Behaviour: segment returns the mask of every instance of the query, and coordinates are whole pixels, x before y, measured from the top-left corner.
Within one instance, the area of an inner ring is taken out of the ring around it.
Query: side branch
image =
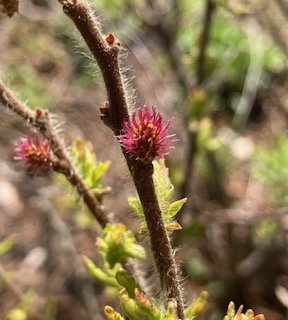
[[[104,209],[98,202],[97,200],[91,192],[87,187],[82,179],[75,170],[71,169],[71,163],[67,163],[67,161],[57,161],[53,166],[54,170],[65,175],[68,180],[72,185],[76,187],[78,194],[82,196],[84,202],[90,211],[94,216],[99,223],[103,228],[110,222]]]
[[[206,72],[205,68],[206,64],[206,62],[207,48],[209,43],[211,31],[212,20],[213,16],[216,6],[214,2],[214,0],[206,0],[205,11],[204,15],[203,28],[200,36],[199,43],[199,54],[197,58],[196,75],[196,81],[198,86],[202,85],[203,81],[205,80]]]
[[[44,110],[39,109],[35,112],[29,108],[17,98],[9,88],[0,80],[0,104],[4,105],[10,110],[18,115],[41,132],[45,138],[50,141],[53,152],[56,156],[52,163],[52,167],[55,171],[63,174],[66,178],[76,189],[78,193],[82,198],[85,204],[91,213],[101,226],[103,229],[107,223],[111,223],[104,207],[99,203],[76,170],[68,155],[66,154],[64,146],[60,138],[55,131],[50,121],[48,114]],[[133,274],[135,274],[138,281],[144,291],[147,291],[147,285],[145,280],[139,273],[133,261],[127,261],[125,267]]]
[[[196,79],[194,88],[202,86],[206,76],[207,52],[208,47],[211,35],[212,20],[215,12],[216,6],[213,0],[206,0],[202,31],[199,38],[199,52],[197,57],[196,70]],[[195,162],[195,158],[197,154],[197,146],[198,128],[193,125],[188,125],[188,129],[187,133],[188,137],[188,146],[184,171],[184,179],[180,188],[180,198],[185,197],[189,192],[190,185],[190,181],[192,176]],[[189,90],[193,89],[192,86]]]
[[[58,159],[57,165],[53,166],[53,169],[65,175],[72,185],[76,187],[78,194],[82,197],[84,202],[92,214],[103,228],[109,221],[106,213],[100,204],[89,189],[87,187],[75,168],[65,151],[65,149],[59,137],[55,131],[50,121],[48,113],[42,109],[37,109],[35,112],[23,104],[0,79],[0,103],[7,107],[10,110],[17,114],[39,130],[43,135],[46,138],[50,141],[53,152]]]

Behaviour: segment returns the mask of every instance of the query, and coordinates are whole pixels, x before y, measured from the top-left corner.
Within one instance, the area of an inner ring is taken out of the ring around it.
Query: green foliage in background
[[[95,154],[93,150],[92,144],[78,137],[73,144],[72,149],[72,155],[77,168],[84,180],[86,185],[89,187],[96,197],[96,198],[101,200],[102,196],[108,192],[110,192],[111,188],[102,186],[102,180],[104,176],[107,172],[111,164],[110,160],[102,162],[98,161]]]
[[[229,112],[234,113],[242,93],[248,70],[251,62],[256,56],[258,66],[262,73],[262,77],[258,87],[258,92],[264,92],[269,87],[271,79],[271,72],[275,73],[283,71],[287,66],[287,60],[280,48],[279,48],[255,26],[249,23],[249,31],[245,29],[248,23],[240,23],[231,12],[223,8],[223,3],[220,5],[216,0],[216,7],[213,16],[210,40],[208,45],[205,66],[205,79],[204,84],[205,90],[198,88],[194,89],[187,97],[186,101],[188,113],[190,120],[198,120],[210,111],[227,109]],[[195,76],[199,51],[199,38],[203,25],[203,20],[198,18],[203,16],[205,4],[201,1],[190,1],[186,0],[181,2],[181,19],[182,23],[179,28],[176,41],[183,51],[182,62],[186,68],[187,74]]]
[[[17,307],[10,310],[6,316],[6,320],[28,320],[29,318],[29,313],[31,309],[32,309],[35,302],[35,297],[34,293],[30,292],[28,292],[21,297],[22,300]]]
[[[17,19],[14,24],[9,33],[9,41],[6,45],[10,55],[6,55],[2,62],[4,67],[3,74],[4,78],[18,91],[22,99],[28,102],[30,107],[35,108],[43,107],[49,110],[59,99],[59,92],[56,90],[62,89],[62,79],[68,76],[69,71],[71,68],[69,59],[61,42],[56,41],[52,30],[40,23],[35,22],[30,24],[26,23],[21,19]]]
[[[35,109],[40,106],[49,109],[52,104],[52,98],[47,87],[47,83],[43,82],[43,81],[37,74],[31,65],[24,65],[18,66],[10,66],[9,70],[7,70],[5,74],[5,78],[9,80],[17,89],[21,98],[28,101],[30,107]]]
[[[256,224],[254,228],[253,239],[254,242],[257,247],[264,247],[270,244],[276,236],[280,233],[281,229],[280,223],[274,219],[270,218],[271,219],[267,218],[268,219],[264,219],[257,224]]]
[[[11,234],[0,242],[0,256],[4,255],[10,251],[14,246],[16,241],[16,236],[15,234]]]
[[[207,262],[199,250],[195,249],[190,249],[188,255],[187,262],[185,268],[188,275],[193,279],[194,279],[199,282],[208,280],[210,278],[211,274]]]
[[[87,185],[93,193],[100,203],[102,201],[104,196],[111,191],[111,188],[107,186],[103,186],[103,180],[111,165],[111,161],[99,161],[96,156],[93,150],[92,144],[80,138],[77,138],[72,145],[71,156],[78,171]],[[56,199],[57,207],[62,210],[64,209],[68,209],[75,212],[75,221],[82,229],[95,230],[97,224],[95,219],[87,208],[78,201],[78,197],[74,189],[66,180],[66,178],[57,174],[55,176],[55,180],[66,192]]]
[[[89,51],[82,41],[79,41],[79,36],[74,31],[71,27],[70,22],[68,18],[63,17],[63,19],[59,19],[55,20],[53,28],[54,28],[56,39],[64,45],[66,49],[72,64],[69,68],[73,68],[73,76],[71,84],[77,88],[81,87],[82,89],[87,90],[94,88],[97,81],[99,79],[98,74],[98,66],[94,61]]]
[[[203,118],[198,124],[197,146],[199,152],[204,151],[214,151],[218,150],[221,146],[221,144],[219,140],[215,135],[215,131],[213,123],[211,119],[207,118]]]
[[[274,137],[274,138],[271,146],[265,147],[260,147],[256,150],[255,157],[255,166],[254,177],[264,183],[267,187],[270,193],[271,198],[275,201],[276,204],[283,206],[288,206],[288,138],[284,135],[278,135]]]

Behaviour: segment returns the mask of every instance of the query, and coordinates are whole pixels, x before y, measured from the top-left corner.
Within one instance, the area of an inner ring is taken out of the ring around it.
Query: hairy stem
[[[77,189],[78,194],[82,196],[84,202],[88,208],[93,214],[102,227],[104,228],[109,221],[104,210],[103,206],[100,205],[94,196],[85,184],[80,176],[75,170],[71,170],[70,164],[65,161],[56,161],[53,165],[53,169],[57,172],[61,173],[67,177],[68,181]]]
[[[151,165],[144,166],[134,166],[133,177],[134,183],[138,192],[143,208],[150,236],[151,247],[154,258],[160,277],[161,286],[165,291],[169,299],[175,299],[177,302],[178,319],[184,319],[184,314],[183,301],[178,280],[178,272],[169,238],[167,234],[158,201],[152,176],[153,172],[153,166]]]
[[[87,2],[83,0],[65,1],[58,1],[63,4],[63,10],[73,21],[100,67],[107,91],[109,104],[109,113],[105,115],[111,128],[118,133],[121,131],[123,123],[129,120],[129,117],[125,92],[119,66],[118,55],[120,48],[120,42],[110,33],[106,38],[100,31],[98,24],[93,15],[93,13]]]
[[[50,142],[54,153],[61,161],[58,161],[57,170],[64,174],[69,181],[75,186],[78,193],[83,199],[84,202],[100,225],[104,227],[109,221],[106,213],[98,201],[87,187],[83,180],[77,172],[73,164],[66,153],[60,138],[52,127],[48,113],[42,109],[39,109],[35,112],[29,108],[19,100],[5,84],[0,79],[0,103],[2,104],[12,111],[16,113],[40,131]]]
[[[105,209],[98,201],[90,190],[86,185],[81,176],[78,174],[76,169],[65,151],[65,147],[50,121],[49,114],[42,109],[39,109],[35,112],[28,107],[16,97],[14,93],[0,80],[0,103],[8,108],[8,109],[17,114],[26,121],[36,128],[50,141],[53,151],[57,158],[53,162],[52,166],[54,170],[65,175],[66,179],[75,187],[78,193],[82,198],[85,204],[98,223],[104,228],[106,224],[111,222]],[[146,291],[148,286],[145,280],[136,269],[138,269],[133,261],[128,260],[125,266],[131,273],[135,275],[138,282],[143,290]]]
[[[112,129],[115,135],[118,135],[121,131],[125,122],[130,120],[127,101],[119,66],[118,54],[120,49],[119,41],[111,33],[106,37],[102,34],[89,6],[87,2],[83,0],[58,0],[63,6],[64,12],[72,19],[92,53],[97,61],[102,73],[108,96],[109,103],[107,107],[101,109],[104,123]],[[138,161],[131,159],[124,149],[122,149],[141,201],[150,234],[151,245],[155,262],[160,278],[162,288],[167,294],[168,298],[177,301],[178,319],[184,319],[184,310],[182,298],[179,286],[177,270],[170,242],[166,232],[161,212],[156,194],[152,177],[153,167],[142,166]]]

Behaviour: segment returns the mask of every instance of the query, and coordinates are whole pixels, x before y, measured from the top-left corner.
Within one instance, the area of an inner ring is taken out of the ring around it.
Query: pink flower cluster
[[[131,122],[126,122],[123,127],[123,132],[117,138],[121,145],[130,155],[143,162],[148,163],[152,162],[156,157],[161,158],[168,154],[168,150],[176,140],[176,135],[167,135],[168,129],[171,121],[164,121],[162,117],[161,113],[155,111],[155,107],[151,108],[145,105],[134,112],[133,111]]]
[[[20,138],[15,148],[15,154],[14,159],[20,161],[30,170],[32,174],[36,174],[45,168],[50,166],[52,162],[52,153],[50,144],[47,139],[42,139],[38,134],[34,137],[30,137],[26,136]]]

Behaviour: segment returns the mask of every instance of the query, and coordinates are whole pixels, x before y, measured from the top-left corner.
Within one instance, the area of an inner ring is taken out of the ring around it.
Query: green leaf
[[[165,223],[166,230],[170,233],[174,232],[173,231],[181,229],[181,226],[177,223],[171,223],[171,221],[179,211],[187,200],[187,198],[180,199],[171,203],[170,200],[174,191],[174,187],[171,182],[169,178],[168,169],[165,165],[164,161],[161,160],[159,161],[154,160],[153,163],[154,171],[153,176],[156,192],[160,207]],[[138,197],[128,197],[128,202],[130,206],[138,217],[139,217],[143,220],[140,225],[136,234],[137,240],[147,235],[148,231],[146,223],[144,220],[144,213],[142,205]]]
[[[135,289],[135,299],[131,299],[128,294],[126,290],[122,290],[120,293],[120,300],[122,308],[126,316],[131,320],[161,320],[161,313],[159,309],[153,301],[138,289]]]
[[[134,244],[130,245],[128,245],[126,249],[126,254],[130,257],[138,259],[143,260],[146,258],[146,254],[145,250],[141,245],[132,243]]]
[[[162,160],[158,161],[154,160],[153,163],[154,170],[153,177],[154,182],[157,196],[165,224],[166,229],[168,233],[172,233],[173,231],[181,229],[181,226],[177,223],[172,223],[171,221],[179,211],[187,200],[187,198],[180,199],[171,203],[170,200],[174,191],[174,187],[171,182],[169,178],[169,173],[164,161]],[[137,240],[147,235],[148,231],[146,223],[144,220],[144,212],[140,201],[138,197],[129,197],[128,202],[130,206],[138,217],[139,217],[143,220],[140,225],[136,234]]]
[[[182,228],[180,224],[176,221],[171,221],[173,222],[165,223],[165,228],[167,232],[169,235],[173,233],[174,231],[181,230]]]
[[[144,248],[140,245],[136,243],[135,235],[129,230],[127,230],[126,226],[122,224],[107,224],[104,229],[103,238],[97,238],[96,244],[99,249],[103,255],[104,261],[108,263],[112,269],[117,263],[123,263],[127,258],[145,259],[146,255]]]
[[[104,176],[111,165],[111,161],[99,162],[97,160],[95,153],[93,152],[93,148],[91,144],[80,138],[79,138],[74,141],[72,149],[72,153],[76,164],[76,166],[80,173],[84,178],[86,184],[92,189],[102,189],[101,183]]]
[[[166,221],[170,220],[179,212],[182,207],[186,202],[187,200],[187,198],[183,198],[183,199],[178,200],[172,203],[167,210],[163,211],[164,220]]]
[[[111,276],[106,273],[101,269],[96,266],[92,260],[85,256],[83,256],[83,260],[86,267],[91,275],[92,276],[97,280],[102,282],[109,286],[118,288],[120,287],[118,283],[115,278]]]
[[[195,299],[185,310],[185,319],[188,320],[199,320],[202,315],[204,312],[207,306],[208,292],[204,291],[203,291],[198,298]]]
[[[205,150],[209,149],[211,143],[211,139],[213,139],[214,141],[213,125],[211,120],[207,118],[203,118],[199,123],[199,129],[197,139],[197,144],[199,149],[201,150]],[[213,141],[212,145],[215,144]]]
[[[97,188],[91,189],[92,193],[94,194],[97,199],[100,199],[105,195],[111,192],[111,187],[99,187],[101,188]]]
[[[137,197],[128,197],[128,203],[133,210],[135,214],[139,217],[144,217],[144,214],[142,206],[139,198]]]
[[[96,188],[101,182],[103,177],[111,166],[111,161],[108,160],[108,161],[103,162],[98,164],[95,168],[91,170],[91,180],[92,188]]]
[[[139,240],[146,236],[148,233],[148,229],[147,225],[145,221],[142,221],[140,224],[140,225],[137,231],[135,236],[137,240]]]
[[[167,167],[165,166],[165,162],[162,160],[158,161],[154,160],[153,163],[154,170],[153,177],[155,185],[156,191],[160,205],[165,202],[170,200],[174,190],[174,187],[171,182],[169,178],[169,171]]]
[[[104,311],[105,315],[108,320],[125,320],[122,316],[111,307],[109,306],[105,306]]]
[[[228,306],[227,313],[227,314],[224,318],[224,320],[233,320],[236,312],[235,310],[235,306],[234,302],[231,301]]]
[[[123,269],[119,269],[116,273],[116,279],[119,284],[126,289],[127,292],[130,298],[135,298],[135,294],[134,293],[136,288],[140,289],[138,284],[132,275],[127,271]]]
[[[243,311],[243,306],[242,304],[238,309],[236,313],[234,302],[231,301],[228,306],[227,313],[224,317],[224,319],[222,320],[236,320],[240,319],[247,320],[265,320],[265,316],[262,314],[255,315],[253,310],[252,309],[248,309],[245,314],[241,312]]]
[[[15,308],[15,309],[10,310],[7,315],[6,318],[6,320],[27,320],[28,318],[27,312],[26,312],[23,310],[19,308]]]
[[[1,256],[9,252],[13,247],[15,243],[16,237],[16,235],[12,235],[14,234],[10,235],[0,242],[0,256]]]

